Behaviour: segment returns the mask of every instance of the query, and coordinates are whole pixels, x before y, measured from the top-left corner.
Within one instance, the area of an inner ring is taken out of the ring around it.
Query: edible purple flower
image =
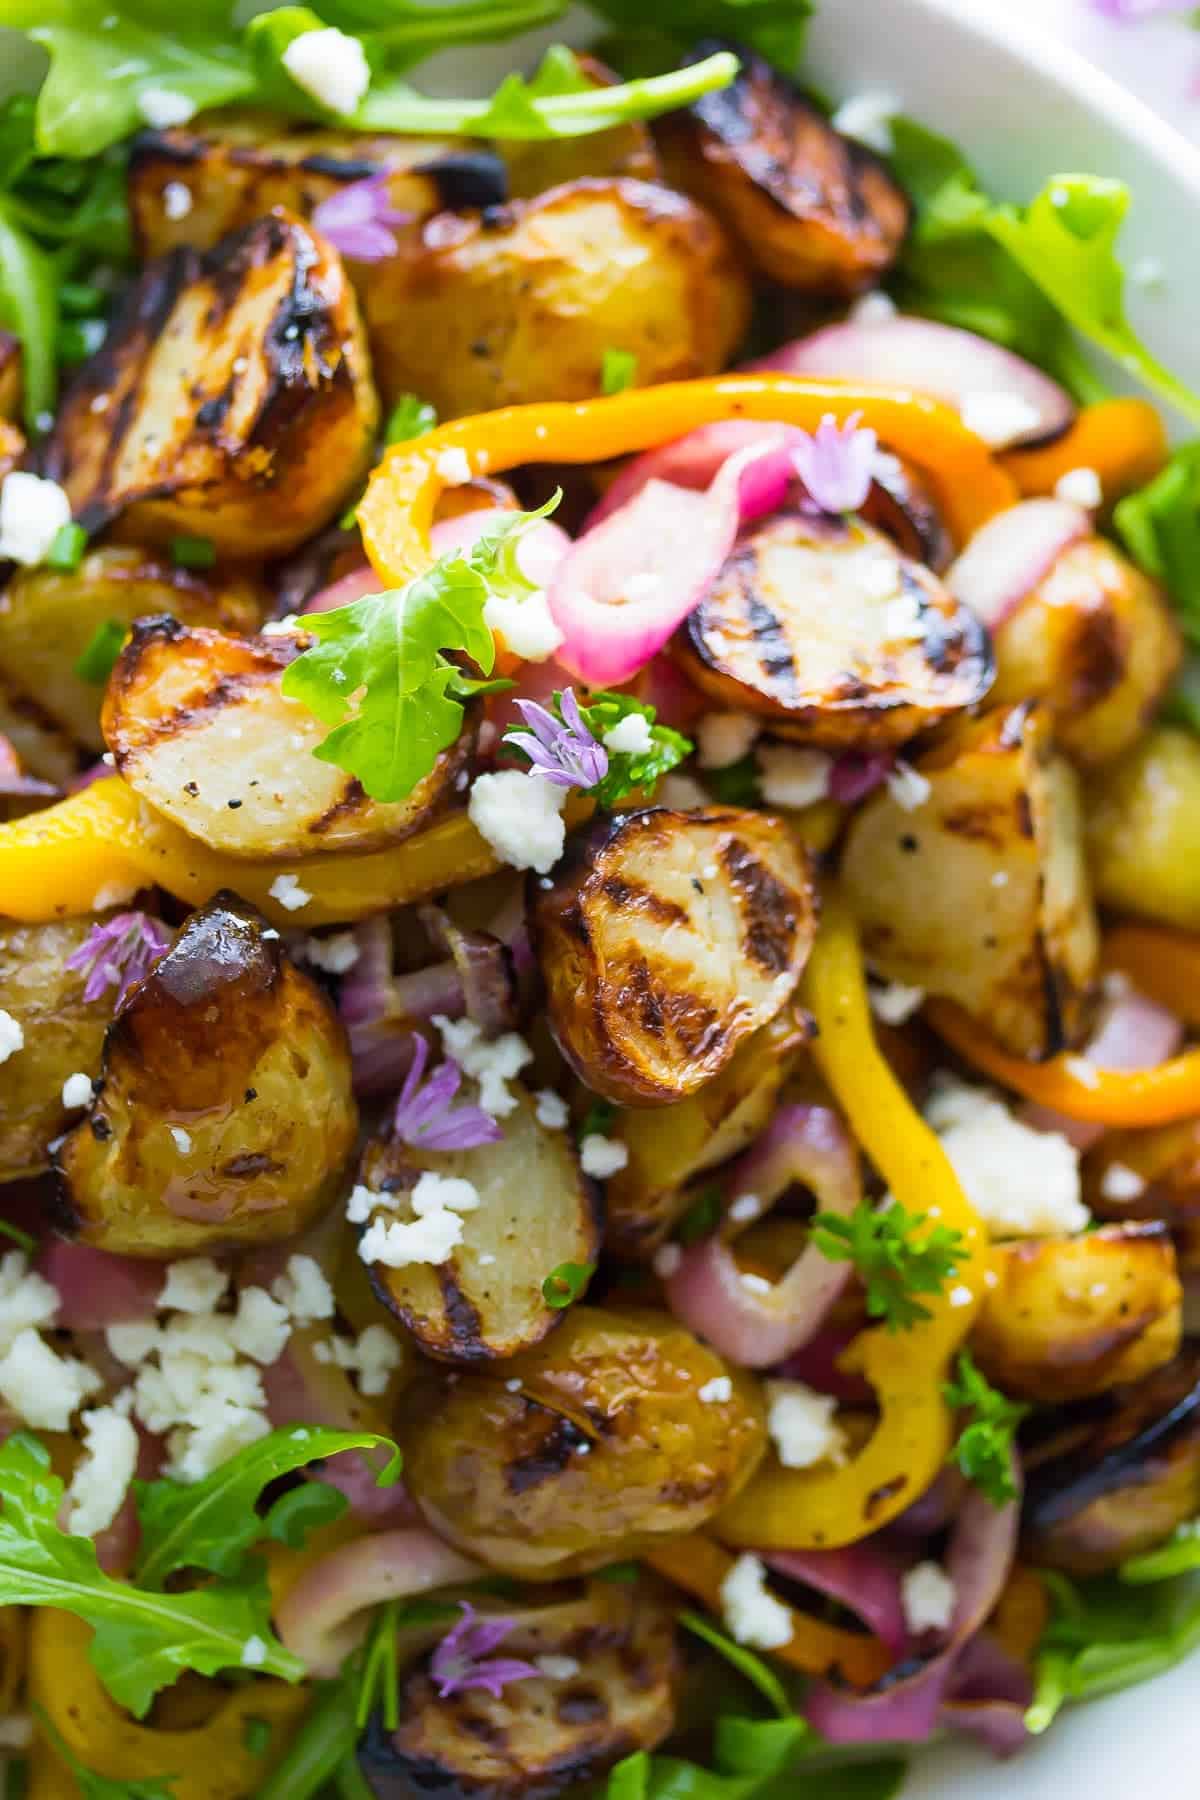
[[[584,721],[572,688],[567,687],[558,698],[559,719],[537,702],[518,699],[516,704],[528,728],[526,732],[508,731],[504,741],[525,752],[532,765],[531,772],[559,786],[589,789],[605,778],[609,768],[608,754]]]
[[[1195,10],[1195,0],[1091,0],[1091,9],[1101,16],[1118,21],[1136,20],[1160,13],[1187,13]]]
[[[856,412],[840,427],[832,414],[825,414],[814,435],[805,433],[792,452],[793,462],[813,504],[827,514],[843,514],[857,511],[864,503],[870,490],[878,455],[877,435],[873,429],[859,426],[860,413]]]
[[[461,1603],[462,1617],[440,1642],[432,1655],[429,1672],[442,1700],[470,1688],[483,1688],[497,1699],[506,1683],[539,1675],[539,1671],[532,1663],[510,1658],[494,1658],[489,1655],[515,1627],[515,1620],[508,1618],[480,1618],[473,1607],[466,1601]]]
[[[503,1134],[495,1121],[479,1107],[468,1102],[453,1103],[462,1082],[462,1069],[451,1059],[444,1060],[427,1079],[423,1079],[430,1048],[423,1034],[413,1035],[413,1056],[394,1112],[394,1129],[400,1139],[414,1148],[437,1150],[463,1150],[499,1141]]]
[[[167,949],[172,935],[160,921],[140,911],[130,911],[118,914],[92,927],[86,939],[67,959],[66,967],[87,974],[83,995],[85,1003],[99,999],[110,986],[117,989],[115,1005],[119,1005],[131,987],[145,978]]]
[[[343,255],[362,262],[378,262],[397,252],[398,244],[393,228],[408,222],[412,215],[397,210],[391,205],[386,172],[380,172],[342,188],[318,204],[312,212],[312,223]]]

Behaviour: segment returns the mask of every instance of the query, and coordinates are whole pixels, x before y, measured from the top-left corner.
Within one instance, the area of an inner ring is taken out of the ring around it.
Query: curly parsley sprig
[[[863,1200],[848,1217],[828,1212],[818,1213],[812,1221],[812,1242],[828,1260],[853,1263],[865,1285],[869,1316],[881,1319],[890,1331],[905,1330],[933,1315],[914,1295],[939,1295],[967,1250],[961,1232],[930,1223],[928,1215],[913,1215],[897,1203],[877,1211],[870,1201]]]
[[[1013,1451],[1016,1429],[1031,1409],[1026,1405],[1012,1401],[990,1385],[967,1350],[959,1353],[956,1381],[945,1384],[942,1392],[948,1405],[972,1416],[961,1430],[950,1457],[966,1477],[999,1507],[1017,1498],[1018,1492],[1013,1473]]]

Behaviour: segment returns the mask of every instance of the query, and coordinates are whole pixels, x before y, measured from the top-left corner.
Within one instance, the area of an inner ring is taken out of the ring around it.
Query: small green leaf
[[[760,1692],[781,1719],[795,1723],[795,1705],[772,1667],[765,1661],[721,1631],[712,1621],[694,1611],[682,1610],[678,1616],[679,1624],[706,1643],[720,1655]]]
[[[615,1104],[605,1099],[595,1098],[590,1104],[579,1127],[579,1139],[594,1135],[606,1136],[612,1133],[618,1110]]]
[[[60,527],[44,559],[43,566],[57,572],[73,572],[79,565],[86,550],[88,539],[86,530],[79,523],[71,522]],[[122,634],[128,629],[123,625]]]
[[[0,303],[4,322],[21,341],[24,422],[31,433],[41,434],[45,416],[53,412],[57,397],[56,347],[59,313],[57,293],[58,272],[52,258],[15,219],[10,198],[0,199]]]
[[[262,1521],[262,1535],[294,1549],[301,1549],[311,1532],[331,1523],[344,1514],[348,1505],[347,1497],[337,1489],[324,1482],[306,1482],[280,1496]]]
[[[588,791],[600,807],[611,808],[633,791],[640,789],[652,789],[663,776],[686,759],[693,749],[691,742],[681,734],[656,722],[656,708],[628,694],[609,690],[597,690],[580,709],[582,718],[595,737],[603,743],[606,734],[627,717],[640,716],[646,720],[650,741],[649,749],[632,752],[608,749],[609,768],[605,778]],[[555,694],[554,708],[561,718],[560,696]]]
[[[170,545],[170,555],[175,566],[194,571],[210,569],[217,563],[216,549],[211,539],[202,537],[181,535],[174,538]]]
[[[631,388],[636,381],[638,365],[637,355],[630,351],[609,347],[603,351],[601,377],[602,392],[609,397]]]
[[[37,1246],[34,1238],[6,1220],[0,1219],[0,1235],[16,1244],[27,1256],[32,1257],[36,1250]]]
[[[386,1731],[395,1731],[399,1723],[399,1667],[396,1637],[398,1626],[399,1602],[389,1601],[376,1612],[365,1647],[362,1678],[355,1720],[360,1730],[364,1728],[378,1706]]]
[[[975,1364],[968,1351],[959,1353],[956,1381],[944,1385],[943,1394],[948,1406],[973,1415],[961,1431],[949,1459],[998,1507],[1019,1497],[1013,1471],[1013,1448],[1016,1430],[1031,1409],[1026,1405],[1013,1402],[991,1386]]]
[[[633,1561],[623,1561],[607,1565],[592,1572],[591,1578],[610,1582],[616,1584],[631,1584],[636,1582],[640,1575],[640,1565]]]
[[[1119,501],[1113,512],[1114,525],[1131,557],[1144,571],[1163,584],[1185,634],[1193,644],[1200,644],[1200,440],[1177,448],[1166,467],[1143,488]]]
[[[426,435],[438,425],[438,415],[435,407],[409,392],[400,396],[390,413],[385,426],[384,443],[389,446]]]
[[[87,683],[97,686],[105,686],[129,633],[128,621],[112,618],[97,626],[90,640],[74,666],[74,672]]]
[[[546,1304],[554,1310],[564,1309],[582,1297],[597,1265],[567,1262],[557,1266],[543,1281],[541,1292]]]
[[[723,805],[742,807],[754,807],[762,804],[761,771],[754,755],[751,751],[734,763],[703,771],[703,779],[715,798]]]
[[[1119,1570],[1120,1580],[1129,1585],[1138,1586],[1165,1580],[1200,1569],[1200,1520],[1191,1520],[1179,1526],[1165,1543],[1150,1551],[1126,1561]]]
[[[940,1295],[967,1248],[960,1232],[930,1222],[928,1215],[912,1215],[896,1203],[879,1210],[871,1200],[862,1200],[849,1217],[823,1211],[812,1218],[811,1242],[829,1261],[852,1262],[865,1286],[869,1316],[882,1319],[890,1331],[904,1330],[931,1316],[929,1309],[913,1297],[918,1294]]]

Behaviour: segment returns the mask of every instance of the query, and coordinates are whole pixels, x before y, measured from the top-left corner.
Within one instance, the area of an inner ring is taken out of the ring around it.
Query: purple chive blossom
[[[559,786],[589,789],[604,779],[609,769],[608,753],[594,736],[583,719],[573,689],[569,687],[560,694],[561,721],[535,701],[517,700],[516,704],[529,730],[525,732],[507,731],[504,741],[525,752],[532,765],[532,772]]]
[[[857,425],[862,413],[855,412],[841,428],[830,413],[823,417],[814,436],[806,433],[793,450],[793,462],[813,504],[823,512],[834,515],[855,512],[864,504],[870,490],[878,455],[877,437],[874,430]]]
[[[482,1688],[498,1699],[503,1687],[510,1682],[537,1676],[540,1672],[532,1663],[509,1658],[493,1658],[488,1655],[514,1630],[515,1622],[512,1618],[479,1618],[473,1606],[465,1601],[461,1603],[462,1617],[440,1642],[431,1657],[429,1673],[442,1699],[471,1688]]]
[[[312,223],[341,253],[352,259],[365,262],[381,261],[396,252],[398,244],[393,228],[408,222],[412,215],[392,208],[388,188],[388,174],[381,172],[342,188],[317,205],[312,214]]]
[[[1103,17],[1120,21],[1136,20],[1160,13],[1183,13],[1195,10],[1195,0],[1090,0],[1092,10]]]
[[[394,1127],[397,1137],[414,1148],[437,1150],[465,1150],[501,1140],[503,1134],[495,1121],[478,1107],[466,1102],[452,1104],[462,1082],[462,1069],[451,1058],[441,1063],[427,1079],[422,1081],[430,1049],[424,1036],[416,1032],[413,1037],[413,1058],[394,1112]]]
[[[117,989],[115,1005],[119,1005],[131,987],[145,978],[166,950],[173,935],[159,921],[142,912],[131,911],[118,914],[92,927],[87,938],[67,960],[67,968],[87,974],[83,997],[86,1003],[99,999],[110,986]]]

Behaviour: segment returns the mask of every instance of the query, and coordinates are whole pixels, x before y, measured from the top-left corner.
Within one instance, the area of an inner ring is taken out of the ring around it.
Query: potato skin
[[[266,936],[260,917],[230,894],[221,894],[185,922],[172,948],[143,983],[131,990],[105,1035],[101,1091],[86,1118],[67,1135],[54,1156],[59,1186],[56,1224],[65,1232],[99,1248],[154,1259],[227,1247],[275,1242],[304,1230],[334,1198],[353,1147],[357,1125],[348,1046],[343,1027],[323,992],[285,958],[278,935]]]
[[[1158,725],[1145,733],[1126,754],[1100,772],[1088,784],[1085,794],[1088,851],[1098,900],[1121,911],[1194,930],[1200,928],[1200,742],[1187,730]]]
[[[690,813],[651,808],[595,822],[572,836],[548,886],[534,877],[529,886],[529,916],[534,945],[546,984],[551,1024],[563,1054],[590,1088],[624,1105],[663,1106],[695,1092],[727,1065],[739,1044],[780,1011],[798,982],[816,931],[817,897],[808,856],[780,822],[767,814],[717,809]]]
[[[1079,1041],[1090,1022],[1090,990],[1097,969],[1098,935],[1084,858],[1076,783],[1071,766],[1053,753],[1045,710],[1032,705],[991,709],[976,720],[960,722],[914,764],[931,785],[928,800],[908,811],[887,787],[870,797],[849,825],[842,860],[844,888],[862,929],[865,952],[885,979],[915,985],[958,1002],[1005,1048],[1029,1058],[1044,1058]]]
[[[716,212],[759,273],[789,288],[848,297],[877,284],[896,259],[910,220],[909,201],[877,155],[835,131],[815,106],[761,57],[714,38],[696,46],[692,61],[725,47],[736,51],[742,65],[733,82],[663,120],[657,131],[670,179]]]
[[[102,350],[83,367],[64,400],[47,453],[47,470],[65,486],[77,519],[92,532],[115,520],[128,540],[162,544],[181,534],[208,537],[222,554],[258,557],[285,554],[328,523],[366,470],[379,413],[354,294],[335,251],[295,217],[275,212],[202,253],[183,248],[146,267],[128,295]]]
[[[1161,1224],[1110,1225],[1075,1238],[1023,1240],[991,1247],[997,1284],[989,1289],[971,1335],[971,1349],[985,1375],[1009,1393],[1049,1404],[1090,1396],[1149,1374],[1176,1354],[1180,1343],[1182,1293],[1169,1234]]]
[[[586,399],[600,394],[604,350],[616,346],[637,356],[639,385],[712,374],[724,365],[742,335],[748,316],[748,288],[717,224],[686,198],[664,187],[623,177],[572,180],[534,198],[475,214],[440,214],[403,234],[398,254],[375,267],[362,299],[381,393],[388,404],[406,389],[422,393],[445,418],[533,401]]]
[[[49,1143],[64,1129],[69,1116],[62,1102],[62,1085],[72,1073],[98,1074],[105,1031],[111,1014],[111,993],[87,1004],[82,998],[86,975],[66,967],[68,957],[78,950],[102,915],[93,914],[45,924],[26,925],[0,920],[0,1008],[15,1017],[24,1030],[25,1045],[0,1066],[0,1183],[45,1169],[50,1164]]]
[[[406,1483],[438,1535],[497,1569],[532,1580],[549,1580],[638,1554],[665,1535],[695,1530],[748,1482],[765,1450],[766,1438],[759,1387],[668,1317],[652,1313],[624,1314],[583,1305],[570,1308],[560,1329],[537,1348],[505,1366],[506,1378],[521,1381],[520,1391],[479,1375],[452,1377],[429,1408],[417,1408],[404,1426]],[[696,1397],[704,1383],[727,1373],[734,1387],[730,1401],[706,1403]]]
[[[783,513],[743,537],[674,640],[673,654],[693,684],[723,707],[768,718],[772,734],[831,750],[892,748],[986,696],[994,672],[987,634],[977,619],[923,566],[901,555],[887,537],[860,522],[845,523]],[[896,578],[890,591],[877,579],[881,571]],[[896,610],[906,615],[903,631],[897,632]]]
[[[36,778],[64,788],[78,772],[79,756],[73,741],[46,714],[33,698],[10,685],[0,672],[0,731],[11,745],[21,762]]]

